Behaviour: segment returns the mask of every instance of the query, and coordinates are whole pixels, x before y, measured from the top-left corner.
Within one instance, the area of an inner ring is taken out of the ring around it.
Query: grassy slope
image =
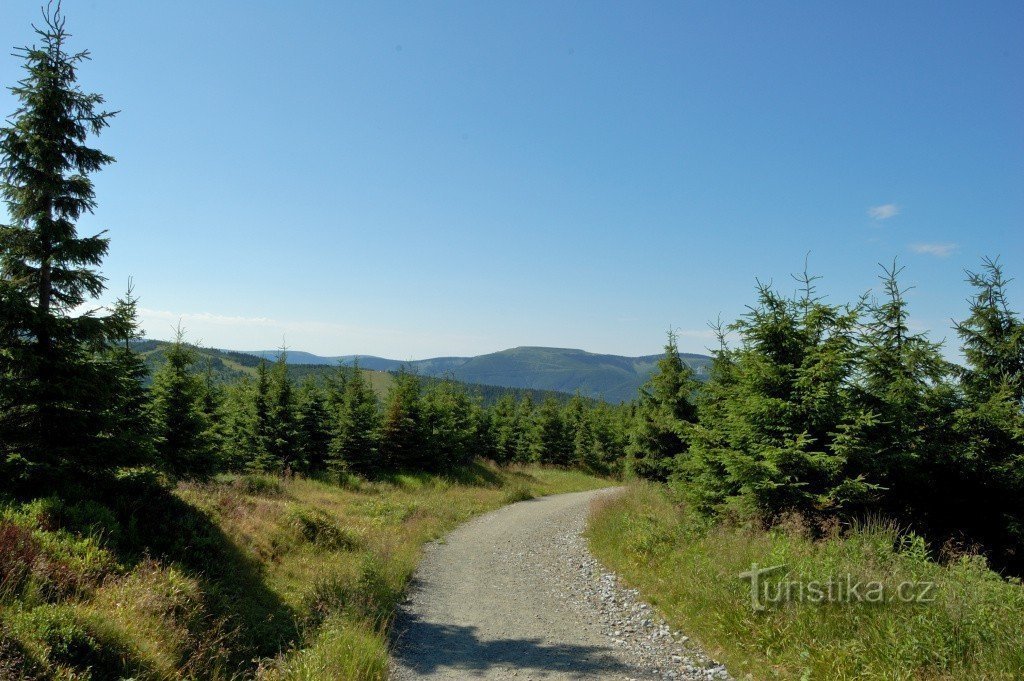
[[[606,483],[581,473],[537,468],[504,470],[480,465],[448,478],[426,475],[398,476],[385,482],[352,481],[344,487],[303,479],[284,482],[271,478],[227,478],[205,485],[183,484],[171,492],[135,494],[128,487],[107,507],[88,502],[71,505],[53,499],[0,506],[0,678],[135,679],[214,678],[314,679],[383,679],[386,675],[386,626],[426,541],[436,538],[473,515],[529,496],[595,488]]]
[[[594,554],[643,592],[669,619],[727,665],[736,678],[771,679],[1024,679],[1024,589],[1018,580],[1006,581],[990,571],[978,557],[964,557],[942,566],[928,559],[922,542],[885,526],[873,526],[812,542],[798,523],[768,532],[722,526],[702,527],[670,502],[658,488],[637,485],[624,497],[595,509],[589,535]],[[901,582],[935,582],[934,603],[793,603],[754,613],[750,605],[750,582],[736,577],[756,563],[762,566],[787,565],[791,579],[818,580],[849,574],[865,582],[880,580],[892,594]]]

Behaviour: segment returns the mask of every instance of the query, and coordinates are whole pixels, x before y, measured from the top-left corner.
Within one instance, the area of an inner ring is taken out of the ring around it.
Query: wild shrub
[[[271,475],[255,473],[251,473],[243,476],[238,479],[236,485],[246,494],[255,496],[274,497],[279,497],[284,496],[284,488],[280,480],[276,477]]]
[[[358,548],[362,543],[360,537],[352,531],[339,527],[326,512],[318,509],[294,509],[289,515],[289,525],[299,532],[305,541],[319,548],[326,550],[352,550]]]
[[[503,503],[508,504],[534,499],[536,495],[529,485],[521,484],[517,484],[505,492],[503,496]]]

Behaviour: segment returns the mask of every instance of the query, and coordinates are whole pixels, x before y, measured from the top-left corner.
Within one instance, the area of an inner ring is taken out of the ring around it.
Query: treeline
[[[203,478],[220,471],[291,472],[317,476],[355,474],[372,477],[399,471],[445,472],[483,456],[501,464],[534,462],[577,467],[604,474],[617,472],[624,455],[629,408],[598,403],[576,395],[563,405],[553,396],[536,405],[529,393],[518,399],[510,392],[488,407],[459,382],[434,379],[426,382],[414,373],[397,372],[382,402],[358,366],[339,366],[296,384],[291,376],[284,351],[273,364],[259,359],[255,378],[245,378],[225,386],[204,373],[196,351],[180,339],[166,350],[167,361],[154,374],[150,396],[158,466],[175,478]]]
[[[263,358],[253,354],[195,346],[203,372],[211,372],[213,380],[228,383],[241,379],[258,367]],[[571,393],[529,388],[517,388],[459,381],[468,387],[471,395],[480,398],[486,406],[492,405],[506,395],[511,394],[518,400],[529,395],[534,402],[541,403],[551,396],[564,404],[572,397]],[[164,351],[170,343],[148,339],[141,339],[132,343],[131,347],[144,355],[151,375],[155,373],[166,360]],[[320,380],[334,372],[336,365],[320,364],[300,364],[288,363],[288,374],[298,385],[310,377]],[[421,382],[425,388],[447,378],[440,376],[430,376],[419,374]],[[378,371],[378,373],[392,375],[395,371]]]
[[[908,304],[896,264],[883,270],[880,295],[844,305],[832,305],[816,294],[814,277],[803,275],[800,293],[786,297],[770,286],[759,285],[756,302],[741,319],[719,330],[720,343],[708,383],[699,386],[678,359],[672,337],[658,373],[642,393],[629,445],[629,467],[639,475],[668,482],[688,502],[706,514],[773,521],[793,512],[810,519],[853,521],[877,514],[897,519],[955,552],[983,548],[997,566],[1020,573],[1024,567],[1024,326],[1007,299],[1007,280],[998,261],[986,259],[980,271],[966,273],[971,292],[968,315],[955,325],[966,365],[954,364],[943,358],[941,345],[910,329]]]

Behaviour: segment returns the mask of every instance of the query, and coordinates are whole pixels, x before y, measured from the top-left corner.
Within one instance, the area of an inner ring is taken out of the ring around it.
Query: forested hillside
[[[231,383],[246,377],[255,378],[262,354],[274,361],[283,353],[279,351],[263,353],[247,353],[206,348],[189,344],[189,348],[195,355],[195,365],[215,383]],[[302,362],[293,362],[291,350],[284,353],[288,376],[298,384],[309,378],[319,382],[329,381],[339,366],[358,364],[366,380],[381,399],[385,398],[396,374],[408,367],[396,362],[387,369],[375,369],[364,366],[361,358],[333,361]],[[518,401],[528,396],[534,403],[542,403],[550,397],[564,404],[573,398],[574,393],[509,387],[501,385],[485,385],[460,381],[470,395],[486,406],[491,406],[507,395]],[[131,347],[145,359],[149,374],[145,380],[151,380],[152,375],[167,361],[167,352],[174,344],[170,342],[145,339],[132,340]],[[418,374],[418,369],[414,368],[424,386],[431,386],[451,378],[446,375]]]
[[[395,371],[404,366],[423,376],[448,377],[467,383],[569,393],[579,392],[585,396],[614,403],[636,400],[638,389],[652,374],[661,355],[634,357],[590,353],[581,350],[543,347],[518,347],[494,353],[472,357],[443,357],[405,362],[377,357],[358,357],[354,356],[322,357],[303,352],[289,354],[289,363],[306,365],[350,363],[357,360],[365,368],[386,371]],[[706,380],[712,359],[705,355],[680,353],[681,358],[699,380]],[[277,355],[277,351],[258,351],[251,354],[273,360]]]

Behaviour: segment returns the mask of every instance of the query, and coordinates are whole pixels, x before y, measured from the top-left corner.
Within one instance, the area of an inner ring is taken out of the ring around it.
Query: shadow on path
[[[582,678],[592,678],[599,675],[626,674],[635,678],[644,678],[644,673],[617,660],[606,647],[544,642],[541,638],[517,638],[481,640],[476,633],[476,627],[427,622],[406,613],[396,623],[393,656],[396,662],[406,669],[421,675],[461,672],[482,674],[493,669],[528,671],[539,676],[554,673]]]

